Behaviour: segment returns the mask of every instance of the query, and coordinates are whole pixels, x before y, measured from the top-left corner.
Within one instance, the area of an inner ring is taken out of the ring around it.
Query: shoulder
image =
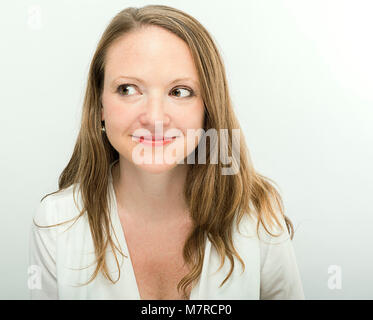
[[[238,230],[235,226],[234,238],[240,252],[244,255],[258,253],[261,270],[265,265],[269,266],[278,263],[282,259],[287,259],[290,250],[292,250],[292,242],[288,231],[286,225],[285,219],[281,214],[277,214],[277,218],[281,225],[278,225],[274,220],[272,224],[267,222],[258,222],[259,219],[257,214],[253,213],[245,213],[240,221]],[[246,252],[250,249],[251,253]]]
[[[42,199],[35,210],[33,219],[36,224],[40,225],[48,225],[61,223],[65,221],[70,220],[78,216],[82,208],[82,203],[78,186],[80,185],[76,184],[64,189],[63,189],[55,193],[48,195]],[[76,188],[74,191],[74,187]]]
[[[243,235],[251,238],[253,237],[259,240],[260,243],[264,245],[267,244],[278,244],[290,239],[290,237],[286,224],[284,217],[280,213],[276,213],[276,216],[280,224],[279,226],[272,217],[272,224],[265,221],[258,224],[258,215],[254,212],[250,213],[245,213],[240,221],[238,228],[234,229]]]
[[[265,300],[288,299],[304,299],[304,293],[301,278],[293,245],[290,235],[287,228],[284,216],[278,210],[275,214],[279,224],[274,221],[274,217],[271,217],[272,221],[268,221],[259,224],[257,235],[260,259],[260,298]],[[257,228],[258,216],[253,214],[246,222],[251,222],[251,228]]]

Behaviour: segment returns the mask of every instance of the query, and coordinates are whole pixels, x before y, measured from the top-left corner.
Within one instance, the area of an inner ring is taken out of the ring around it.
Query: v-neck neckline
[[[119,215],[117,204],[117,200],[115,192],[113,183],[112,168],[119,160],[119,158],[110,164],[109,169],[108,179],[110,196],[110,215],[114,231],[119,243],[119,248],[123,251],[125,255],[124,259],[128,259],[128,263],[127,265],[129,270],[125,270],[125,272],[129,272],[131,279],[132,288],[133,286],[136,290],[134,297],[137,300],[143,300],[140,295],[139,289],[136,278],[133,265],[127,243],[121,221]],[[198,299],[199,294],[200,280],[198,280],[197,284],[193,287],[191,291],[189,296],[189,300],[194,300]],[[208,238],[206,238],[205,255],[203,265],[205,265],[206,253]]]

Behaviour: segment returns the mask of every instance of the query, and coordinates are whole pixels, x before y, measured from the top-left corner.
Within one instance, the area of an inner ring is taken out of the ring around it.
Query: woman
[[[210,35],[198,21],[180,10],[160,5],[149,5],[142,8],[127,8],[115,16],[103,34],[91,63],[84,103],[81,127],[72,157],[59,179],[59,190],[44,197],[35,215],[31,236],[31,264],[40,270],[41,286],[30,291],[33,299],[305,299],[292,245],[293,229],[291,222],[284,214],[281,197],[269,180],[254,170],[242,134],[236,135],[239,124],[233,112],[222,60]],[[227,145],[233,170],[228,174],[221,173],[224,168],[222,161],[216,161],[217,146]],[[228,136],[216,134],[204,139],[209,128],[215,132],[228,132]],[[189,159],[204,155],[207,159],[202,164]],[[207,140],[209,148],[202,148]],[[236,147],[229,144],[230,139]]]

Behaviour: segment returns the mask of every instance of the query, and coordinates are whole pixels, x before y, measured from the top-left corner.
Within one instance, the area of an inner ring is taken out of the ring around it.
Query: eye
[[[126,94],[126,92],[130,91],[132,91],[127,89],[130,88],[134,88],[134,86],[127,84],[123,84],[118,86],[117,91],[120,95],[124,96],[128,96],[131,94]],[[137,90],[132,90],[134,91],[135,91]]]
[[[176,88],[172,90],[172,92],[176,92],[176,96],[179,97],[190,97],[194,96],[194,94],[193,90],[185,88]],[[186,96],[180,96],[184,93],[182,92],[189,92],[189,95]]]

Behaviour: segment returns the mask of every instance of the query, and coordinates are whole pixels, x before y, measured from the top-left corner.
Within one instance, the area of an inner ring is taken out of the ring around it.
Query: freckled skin
[[[186,138],[188,129],[197,129],[203,127],[204,113],[204,105],[201,97],[197,72],[189,48],[185,42],[170,32],[161,28],[152,26],[125,35],[116,42],[109,48],[106,62],[104,88],[102,99],[102,120],[105,120],[106,133],[113,147],[128,161],[132,161],[132,152],[138,142],[132,141],[131,134],[137,129],[146,129],[155,133],[155,120],[163,121],[163,134],[166,135],[168,129],[178,129]],[[140,164],[141,168],[152,172],[161,172],[169,169],[193,150],[197,144],[198,140],[191,143],[192,148],[187,149],[186,139],[178,139],[174,142],[172,147],[179,150],[178,154],[183,155],[173,164]],[[189,91],[183,89],[179,97],[172,91],[176,87],[184,87],[191,88],[197,95],[188,99]],[[117,91],[117,87],[124,84],[130,84],[135,86],[125,87],[121,89],[128,96],[120,96]],[[170,85],[173,79],[189,77],[194,81],[180,81]],[[144,80],[141,82],[126,78],[116,79],[122,75],[134,77]],[[160,150],[155,148],[155,153]],[[163,147],[164,151],[168,145]]]

